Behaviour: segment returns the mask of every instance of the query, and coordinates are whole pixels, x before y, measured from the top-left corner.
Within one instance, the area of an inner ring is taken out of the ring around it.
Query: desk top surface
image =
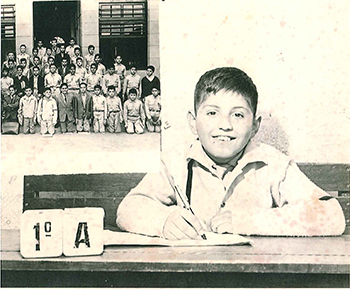
[[[314,273],[349,274],[350,254],[350,235],[335,237],[291,238],[283,237],[250,237],[254,242],[253,246],[228,246],[206,247],[164,247],[142,246],[106,246],[102,255],[96,256],[68,257],[32,259],[23,259],[19,252],[19,230],[1,230],[1,262],[2,270],[68,271],[108,271],[112,272],[123,271],[146,272],[220,272],[291,273]]]

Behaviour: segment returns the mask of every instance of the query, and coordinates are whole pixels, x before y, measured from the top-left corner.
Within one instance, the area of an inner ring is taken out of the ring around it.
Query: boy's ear
[[[259,117],[254,120],[253,128],[252,133],[253,133],[251,137],[253,138],[257,133],[259,130],[262,118],[260,115]]]
[[[187,118],[189,126],[191,130],[194,135],[197,135],[196,122],[196,118],[194,112],[190,110],[189,112],[188,110]]]

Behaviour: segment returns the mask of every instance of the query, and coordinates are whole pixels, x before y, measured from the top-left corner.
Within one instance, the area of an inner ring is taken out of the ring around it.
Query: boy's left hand
[[[219,213],[213,217],[210,221],[209,227],[213,232],[221,234],[226,233],[233,233],[232,222],[232,213],[229,209],[225,211],[219,211]]]

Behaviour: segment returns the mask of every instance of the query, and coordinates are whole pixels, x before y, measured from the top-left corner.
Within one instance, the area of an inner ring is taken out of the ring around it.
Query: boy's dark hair
[[[147,65],[147,70],[150,69],[154,72],[155,71],[155,67],[153,65],[149,65],[148,67]]]
[[[197,114],[198,107],[205,101],[210,94],[215,94],[223,89],[226,93],[227,92],[237,93],[243,96],[252,110],[254,117],[257,109],[258,95],[257,88],[250,77],[243,71],[237,68],[233,67],[221,67],[208,71],[202,75],[196,85],[194,95],[194,106],[195,114]]]
[[[71,37],[69,40],[69,41],[72,40],[76,41],[74,37]]]
[[[110,86],[109,85],[107,89],[108,91],[111,90],[115,90],[115,86],[111,85]]]
[[[39,66],[33,66],[33,68],[32,68],[34,72],[34,69],[38,69],[40,72],[40,70]]]
[[[76,61],[80,60],[83,61],[83,58],[82,57],[78,57],[76,60]]]
[[[132,94],[133,93],[137,95],[137,90],[135,88],[131,88],[128,93],[128,95]]]
[[[21,57],[20,62],[25,62],[27,65],[27,60],[25,58],[22,58]]]
[[[97,64],[96,63],[92,63],[90,66],[91,68],[94,67],[97,69]]]
[[[69,69],[73,68],[76,69],[76,65],[73,63],[69,65]]]
[[[101,90],[103,88],[98,84],[94,86],[94,90],[95,89],[97,88]]]
[[[26,45],[25,44],[21,44],[20,47],[21,49],[21,47],[25,47],[26,49]]]
[[[40,61],[40,57],[39,56],[35,56],[34,55],[33,60],[35,59],[39,59]]]
[[[115,69],[114,65],[112,64],[108,66],[108,69]]]
[[[9,72],[9,69],[6,67],[5,66],[2,70],[3,73],[5,71]]]
[[[47,86],[44,90],[44,92],[49,91],[47,90],[51,91],[52,90],[48,87]]]
[[[80,47],[76,47],[75,46],[74,51],[79,50],[81,53],[81,48]]]
[[[95,46],[91,44],[88,46],[88,50],[90,50],[90,48],[96,49],[95,48]]]
[[[85,82],[81,82],[79,85],[80,88],[82,86],[80,85],[85,85],[85,87],[87,87],[87,83]]]
[[[14,85],[10,85],[9,88],[10,90],[10,88],[14,88],[15,90],[15,86]]]
[[[33,49],[32,47],[32,52],[36,51],[34,50],[38,51],[38,50],[35,46]]]
[[[65,86],[68,88],[68,84],[65,82],[63,82],[60,87],[61,89],[64,85]]]

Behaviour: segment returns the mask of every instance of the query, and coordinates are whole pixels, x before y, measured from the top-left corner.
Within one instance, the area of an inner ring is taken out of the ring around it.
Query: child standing
[[[329,195],[310,181],[290,158],[268,145],[255,143],[252,139],[259,129],[261,117],[256,117],[258,94],[255,85],[246,73],[234,67],[223,67],[206,72],[197,83],[194,95],[194,111],[187,112],[189,125],[196,138],[182,162],[182,168],[178,175],[183,175],[178,184],[187,196],[194,214],[182,207],[164,172],[156,174],[148,174],[135,189],[130,192],[119,206],[117,213],[117,224],[125,230],[148,235],[155,235],[170,239],[181,239],[196,238],[204,231],[211,231],[219,234],[228,233],[250,235],[296,236],[324,236],[342,234],[345,228],[345,219],[341,208],[337,200]]]
[[[39,57],[42,63],[43,59],[43,57],[44,57],[46,53],[46,49],[43,45],[43,41],[42,40],[38,40],[37,46],[38,54]]]
[[[18,112],[18,117],[20,125],[23,125],[23,133],[26,134],[30,133],[33,134],[35,133],[35,127],[37,108],[37,104],[38,106],[37,100],[33,94],[32,95],[32,90],[30,87],[26,87],[25,90],[25,94],[20,100]]]
[[[20,47],[20,52],[17,56],[17,65],[21,65],[21,59],[25,59],[26,61],[26,69],[29,69],[30,59],[30,58],[29,54],[26,53],[26,49],[27,49],[25,44],[21,44]]]
[[[122,61],[122,57],[118,55],[119,56],[116,56],[114,61],[115,61],[114,65],[116,74],[119,76],[120,80],[120,91],[119,95],[122,99],[123,101],[123,96],[121,95],[124,91],[124,84],[126,73],[126,66],[121,63]]]
[[[76,125],[77,132],[82,132],[89,133],[90,131],[90,126],[92,115],[92,99],[91,95],[87,92],[87,84],[83,82],[81,83],[80,84],[80,90],[78,95],[75,99],[75,106],[74,104],[75,109]]]
[[[154,75],[155,67],[151,65],[149,67],[148,65],[146,72],[146,76],[142,78],[141,83],[142,90],[141,99],[143,101],[145,97],[146,97],[152,93],[152,88],[156,87],[159,91],[160,89],[160,82],[158,77]]]
[[[93,101],[92,99],[93,105],[93,121],[94,131],[95,133],[99,132],[104,133],[105,131],[105,127],[107,116],[107,104],[106,99],[101,92],[101,86],[99,85],[95,85],[94,90]]]
[[[39,123],[41,127],[41,134],[43,135],[47,134],[52,137],[55,131],[55,126],[57,122],[57,105],[56,100],[52,97],[52,93],[50,88],[45,88],[43,98],[40,99],[38,105],[37,118]]]
[[[91,66],[91,65],[94,61],[95,55],[95,46],[91,44],[88,47],[88,52],[85,56],[84,58],[85,62],[85,68],[86,68],[88,73],[89,73]]]
[[[124,104],[124,119],[126,131],[127,133],[131,134],[135,133],[140,134],[144,133],[145,113],[144,114],[143,103],[138,99],[137,98],[137,92],[135,88],[131,88],[129,91],[129,98]]]
[[[1,95],[2,97],[9,94],[9,89],[14,83],[14,79],[8,75],[8,68],[4,67],[2,71],[1,84]]]
[[[129,95],[129,90],[133,88],[136,89],[136,90],[138,94],[138,98],[140,99],[141,91],[141,78],[137,73],[137,68],[134,66],[132,66],[130,70],[130,74],[126,76],[125,81],[124,91],[124,95]]]
[[[55,97],[57,97],[59,93],[59,89],[62,83],[62,79],[60,75],[56,72],[56,65],[54,64],[50,64],[50,73],[46,75],[44,79],[44,83],[45,87],[51,88],[52,95]]]
[[[88,92],[93,93],[95,85],[102,85],[102,77],[101,75],[97,73],[97,65],[96,63],[92,63],[90,69],[91,70],[90,73],[88,73],[86,77],[87,89]]]
[[[61,132],[64,133],[69,132],[71,133],[75,131],[74,120],[74,105],[75,99],[74,95],[69,93],[68,90],[68,86],[65,82],[61,86],[61,92],[59,95],[56,99],[58,111],[58,118],[60,126]]]
[[[112,85],[107,87],[107,96],[106,100],[107,104],[107,131],[111,133],[120,132],[121,132],[121,124],[123,120],[122,114],[123,116],[122,104],[120,98],[117,96],[115,87]]]
[[[159,91],[157,87],[153,87],[151,91],[152,91],[152,94],[146,97],[144,101],[146,117],[147,117],[146,124],[148,131],[153,132],[160,132],[161,128],[161,120],[160,116],[161,106],[161,98],[159,94]]]
[[[105,64],[104,66],[101,62],[101,58],[99,54],[95,54],[94,60],[94,64],[95,62],[97,66],[97,74],[99,74],[102,78],[106,73],[106,69]]]
[[[17,115],[19,107],[19,103],[20,99],[15,90],[14,86],[10,85],[9,89],[9,93],[3,97],[1,111],[2,109],[2,122],[17,122]]]
[[[117,92],[118,95],[120,91],[120,79],[119,75],[115,73],[115,70],[114,65],[110,65],[108,69],[108,73],[103,77],[103,90],[105,94],[107,94],[107,90],[109,86],[114,86]]]
[[[80,77],[80,81],[83,82],[87,81],[86,80],[87,71],[86,68],[83,67],[83,59],[80,57],[79,56],[76,60],[76,74]]]

